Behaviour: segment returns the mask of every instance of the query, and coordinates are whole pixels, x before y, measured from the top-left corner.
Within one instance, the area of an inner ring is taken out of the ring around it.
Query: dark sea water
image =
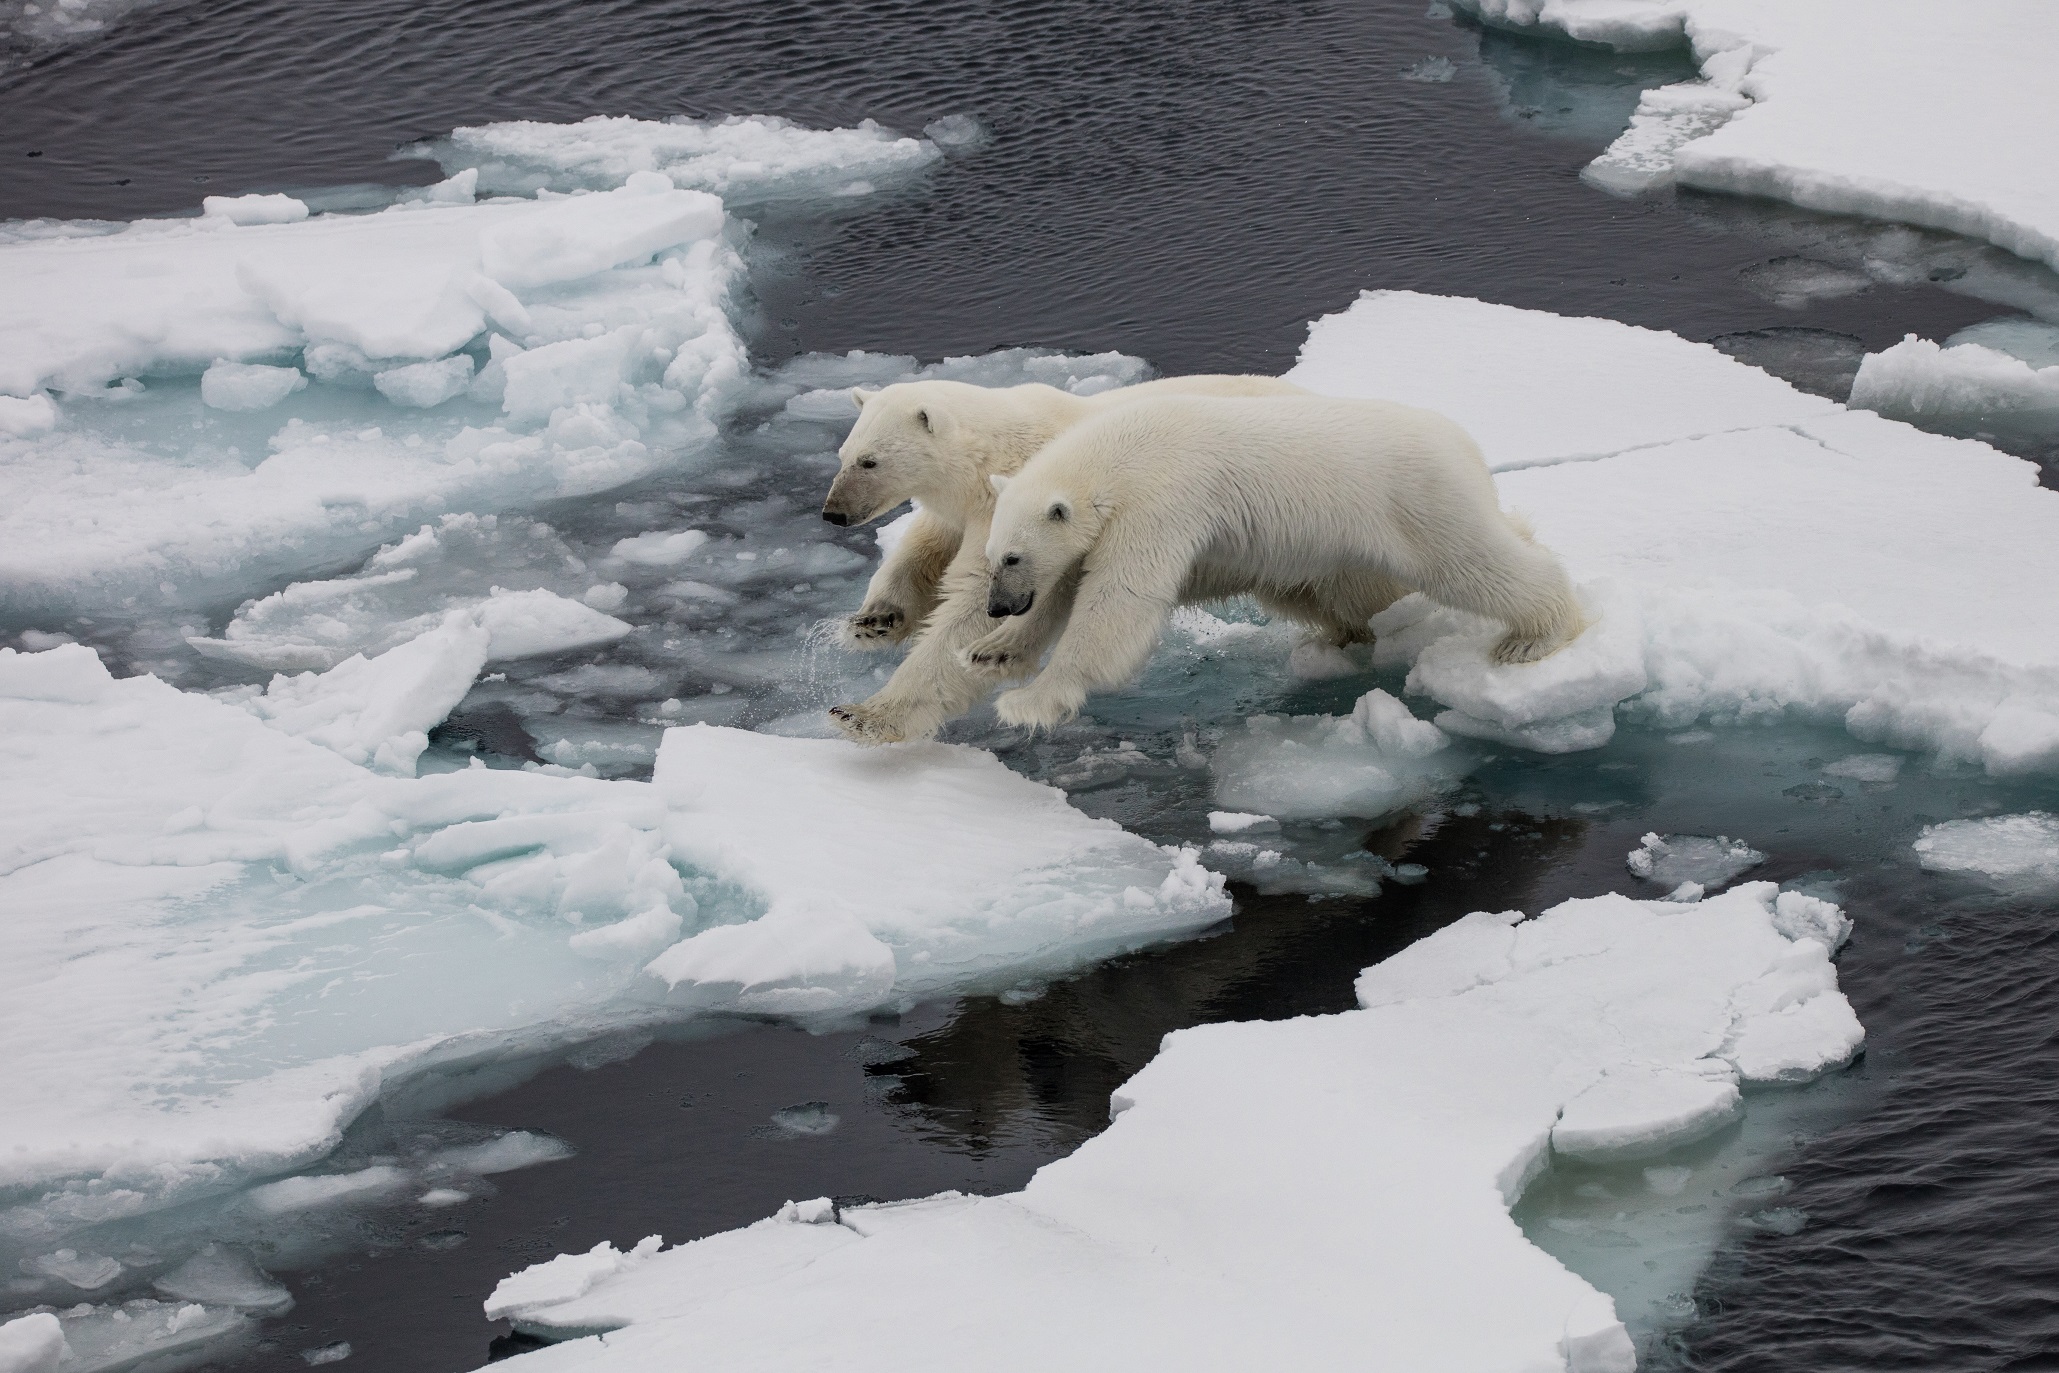
[[[1689,74],[1679,57],[1621,57],[1479,32],[1407,0],[1258,4],[683,3],[679,0],[212,0],[142,9],[99,40],[0,74],[0,216],[121,218],[192,210],[201,194],[435,180],[431,164],[389,158],[396,146],[490,119],[766,113],[831,127],[870,118],[907,133],[942,115],[974,115],[990,137],[917,183],[834,215],[766,223],[754,268],[759,359],[859,348],[937,357],[1023,344],[1136,353],[1164,372],[1284,369],[1310,321],[1371,288],[1403,287],[1624,320],[1715,340],[1834,395],[1862,350],[2008,313],[1929,281],[1777,303],[1761,268],[1802,255],[1836,263],[1863,227],[1698,196],[1616,201],[1576,179],[1647,87]],[[1911,780],[1896,794],[1782,797],[1852,741],[1798,727],[1791,734],[1736,732],[1687,769],[1673,745],[1633,730],[1600,754],[1516,762],[1475,778],[1479,814],[1369,833],[1366,847],[1429,867],[1430,881],[1364,901],[1240,895],[1235,920],[1214,936],[1116,961],[1018,1004],[977,997],[826,1035],[749,1023],[524,1068],[457,1117],[558,1135],[578,1156],[499,1178],[496,1195],[446,1213],[376,1212],[343,1221],[329,1260],[281,1275],[299,1301],[238,1367],[302,1369],[302,1350],[349,1340],[354,1368],[444,1373],[520,1347],[477,1306],[509,1270],[599,1241],[684,1240],[759,1219],[789,1198],[1007,1190],[1105,1125],[1107,1094],[1186,1024],[1346,1010],[1353,972],[1462,914],[1635,888],[1621,861],[1646,828],[1745,835],[1773,855],[1764,877],[1833,880],[1860,925],[1840,973],[1871,1038],[1840,1089],[1848,1106],[1789,1140],[1778,1177],[1807,1224],[1791,1235],[1739,1223],[1686,1301],[1693,1315],[1648,1362],[1721,1370],[2059,1369],[2058,911],[1915,871],[1906,844],[1923,822],[2051,801],[1957,773]],[[347,1148],[367,1155],[416,1125],[401,1107],[359,1123]],[[1150,799],[1088,794],[1078,804],[1135,823]],[[835,1129],[781,1129],[774,1113],[806,1106]],[[1402,77],[1432,55],[1457,64],[1448,83]]]

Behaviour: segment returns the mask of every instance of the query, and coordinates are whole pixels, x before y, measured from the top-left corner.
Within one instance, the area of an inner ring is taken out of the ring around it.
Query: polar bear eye
[[[1020,555],[1016,554],[1007,554],[1002,561],[1004,566],[1012,567],[1020,565],[1022,560]]]
[[[858,465],[860,468],[869,470],[877,468],[878,464],[876,460],[868,458],[859,461]]]

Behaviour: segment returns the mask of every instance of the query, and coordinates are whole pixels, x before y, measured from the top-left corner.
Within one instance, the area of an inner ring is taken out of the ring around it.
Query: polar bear
[[[1169,378],[1083,397],[1040,383],[993,389],[949,380],[899,383],[877,391],[853,390],[861,413],[840,452],[840,468],[823,506],[823,519],[838,526],[862,525],[913,499],[921,509],[869,583],[862,607],[844,623],[843,641],[850,647],[883,647],[921,631],[909,655],[882,689],[864,703],[833,707],[831,717],[852,738],[872,743],[931,737],[943,722],[965,711],[990,689],[988,680],[965,669],[959,650],[990,632],[984,547],[995,495],[989,479],[1014,473],[1050,440],[1076,424],[1144,399],[1185,395],[1254,396],[1310,394],[1294,384],[1263,376],[1199,375]],[[1024,621],[1019,632],[1035,633],[1037,621]]]
[[[1498,663],[1522,663],[1545,657],[1579,634],[1585,623],[1570,581],[1557,559],[1500,509],[1496,488],[1476,445],[1459,425],[1432,412],[1390,402],[1311,397],[1250,399],[1196,397],[1143,399],[1062,433],[1011,479],[1002,478],[987,543],[988,613],[1000,626],[962,651],[967,670],[995,682],[1026,675],[1058,626],[1055,617],[1041,617],[1035,633],[1014,628],[1053,596],[1068,610],[1044,668],[1031,684],[1001,694],[995,708],[1005,723],[1051,728],[1074,717],[1092,690],[1119,685],[1143,668],[1169,611],[1184,602],[1248,593],[1293,618],[1328,629],[1363,629],[1368,608],[1398,582],[1442,603],[1504,622],[1508,631],[1491,652]]]

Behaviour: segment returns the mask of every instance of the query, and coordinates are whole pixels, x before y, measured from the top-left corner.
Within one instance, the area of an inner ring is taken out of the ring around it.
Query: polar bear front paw
[[[846,646],[863,649],[883,647],[904,639],[912,628],[912,620],[900,607],[889,603],[875,603],[864,607],[845,622],[842,637]]]
[[[1006,724],[1046,730],[1051,730],[1075,718],[1084,702],[1084,694],[1037,683],[1003,693],[996,699],[995,707],[998,717]]]
[[[871,745],[901,742],[906,738],[906,733],[899,720],[890,712],[865,704],[845,704],[831,707],[828,714],[846,737],[858,743]]]

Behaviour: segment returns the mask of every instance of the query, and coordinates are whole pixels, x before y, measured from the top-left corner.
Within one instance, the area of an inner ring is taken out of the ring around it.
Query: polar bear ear
[[[1069,521],[1072,513],[1070,503],[1062,498],[1052,501],[1046,512],[1046,518],[1053,523],[1063,523]]]
[[[866,403],[873,399],[879,394],[877,390],[871,390],[860,387],[853,387],[850,394],[854,402],[862,409]]]
[[[999,496],[1005,492],[1011,480],[1008,476],[996,474],[989,477],[989,483],[995,494]]]

